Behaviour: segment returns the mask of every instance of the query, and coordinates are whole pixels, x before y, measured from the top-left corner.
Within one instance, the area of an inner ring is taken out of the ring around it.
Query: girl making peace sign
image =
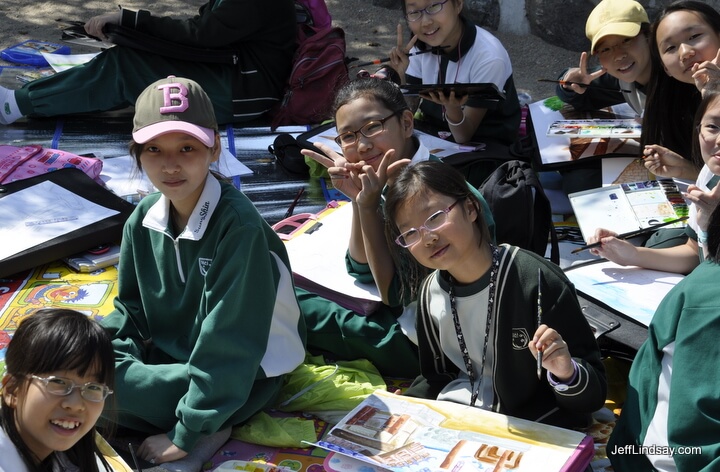
[[[506,96],[505,100],[491,101],[465,96],[459,97],[454,94],[432,93],[424,96],[420,108],[424,118],[433,124],[449,130],[456,142],[463,143],[471,141],[496,142],[505,146],[511,145],[516,139],[521,116],[519,103],[513,79],[510,58],[500,41],[488,32],[467,20],[462,13],[465,0],[401,0],[402,11],[412,35],[409,42],[404,42],[402,24],[397,26],[397,46],[390,51],[390,64],[399,73],[402,84],[494,83]],[[432,49],[430,54],[409,55]]]

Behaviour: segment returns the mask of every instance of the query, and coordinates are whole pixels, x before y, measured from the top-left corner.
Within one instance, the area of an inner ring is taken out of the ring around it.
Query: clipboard
[[[0,277],[4,277],[81,252],[106,243],[120,241],[124,224],[135,208],[133,204],[119,197],[96,182],[79,169],[73,168],[66,168],[0,186],[0,213],[2,213],[3,201],[4,197],[47,181],[54,183],[89,201],[118,212],[113,216],[101,220],[0,260]]]
[[[450,84],[405,84],[400,86],[404,95],[409,96],[413,96],[435,92],[441,92],[447,95],[454,90],[456,97],[468,95],[488,100],[502,100],[506,97],[504,92],[499,90],[495,84],[491,83],[454,83]]]

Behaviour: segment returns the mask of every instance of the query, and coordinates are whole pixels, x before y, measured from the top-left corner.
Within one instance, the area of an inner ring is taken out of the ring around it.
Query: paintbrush
[[[689,216],[685,216],[645,228],[617,235],[616,238],[619,239],[624,240],[649,233],[654,232],[655,229],[673,224],[687,220]],[[601,245],[600,241],[595,243],[589,244],[575,249],[571,251],[572,255],[578,253],[584,250],[594,248]]]

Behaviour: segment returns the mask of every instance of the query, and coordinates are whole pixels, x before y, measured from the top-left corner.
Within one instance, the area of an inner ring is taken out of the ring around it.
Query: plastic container
[[[52,43],[36,40],[28,40],[0,51],[0,57],[9,62],[34,66],[41,67],[49,65],[42,55],[42,52],[57,54],[70,54],[71,51],[69,46]]]

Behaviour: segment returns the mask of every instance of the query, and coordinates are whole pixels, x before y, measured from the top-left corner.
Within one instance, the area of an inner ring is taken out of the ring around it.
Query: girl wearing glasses
[[[706,87],[694,121],[694,147],[693,154],[705,162],[694,185],[690,185],[684,197],[691,202],[686,231],[688,238],[684,245],[666,248],[637,247],[627,241],[615,238],[618,234],[601,228],[596,230],[595,235],[589,239],[588,243],[601,242],[601,246],[590,250],[593,254],[598,255],[621,265],[633,265],[658,270],[688,274],[704,259],[704,251],[700,251],[707,243],[707,220],[720,199],[720,186],[716,185],[720,175],[720,91],[720,83],[715,83]]]
[[[413,396],[452,401],[527,419],[566,427],[588,426],[591,413],[603,407],[606,395],[606,378],[598,346],[578,303],[574,290],[560,268],[535,254],[513,246],[493,244],[484,221],[482,207],[456,169],[436,162],[424,162],[404,168],[388,188],[385,205],[386,235],[403,278],[403,289],[418,299],[417,328],[421,373],[406,394]],[[423,280],[423,267],[433,269]],[[538,363],[538,351],[543,353]]]
[[[460,97],[454,94],[432,93],[424,96],[420,106],[424,120],[450,132],[456,142],[461,143],[472,141],[495,142],[508,147],[516,140],[521,115],[520,107],[512,75],[512,67],[509,56],[500,41],[487,31],[473,24],[462,15],[464,0],[401,0],[400,5],[413,37],[405,44],[402,25],[398,25],[397,46],[390,51],[391,65],[398,73],[402,84],[494,83],[506,96],[505,100],[491,101],[466,96]],[[408,55],[431,49],[431,53],[412,56]]]
[[[314,143],[325,155],[304,149],[303,153],[327,167],[334,186],[351,200],[353,212],[351,233],[346,258],[349,273],[364,283],[376,283],[385,305],[371,316],[365,316],[345,310],[315,295],[299,292],[299,298],[308,328],[308,350],[320,349],[347,358],[363,357],[372,361],[383,374],[407,377],[418,374],[418,364],[416,348],[399,329],[398,315],[412,300],[399,298],[396,270],[384,237],[384,225],[381,213],[382,193],[388,175],[401,166],[436,158],[414,135],[413,116],[399,87],[390,81],[371,78],[353,80],[339,90],[334,102],[334,115],[338,134],[336,141],[342,150],[342,155],[321,143]],[[494,237],[494,222],[484,199],[477,193],[484,206],[487,223]],[[410,333],[414,330],[414,322],[411,318],[403,327]]]
[[[2,379],[2,406],[0,412],[0,470],[16,472],[54,471],[112,471],[95,444],[95,424],[103,410],[105,400],[112,392],[115,369],[114,357],[110,338],[101,326],[86,316],[76,311],[61,309],[46,309],[37,311],[22,321],[8,346],[5,361],[6,371]]]

